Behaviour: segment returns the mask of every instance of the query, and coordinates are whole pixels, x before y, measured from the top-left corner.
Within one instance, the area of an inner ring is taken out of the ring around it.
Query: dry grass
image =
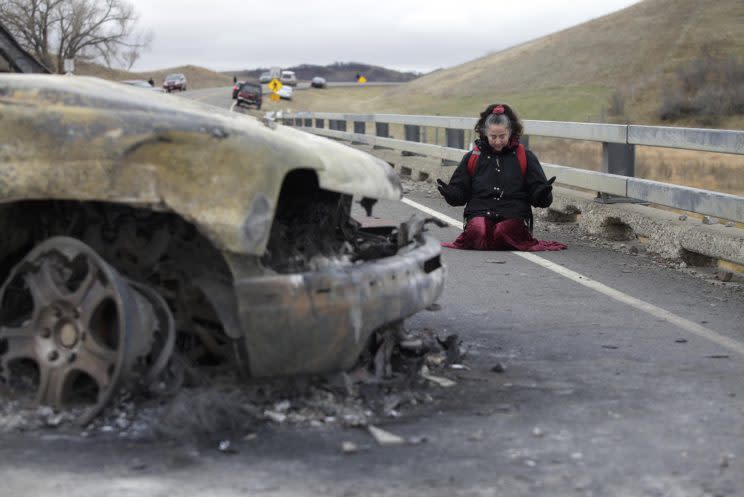
[[[189,89],[211,88],[215,87],[232,85],[232,78],[226,75],[215,72],[205,68],[191,65],[169,68],[148,72],[138,73],[108,68],[104,66],[93,64],[77,63],[75,74],[83,76],[92,76],[110,80],[117,81],[132,79],[138,79],[147,80],[151,78],[155,81],[156,86],[161,85],[166,75],[173,73],[182,73],[186,76]]]
[[[744,156],[725,154],[640,146],[636,148],[636,177],[675,184],[740,195],[744,195]],[[542,162],[551,163],[597,171],[601,170],[602,160],[602,145],[598,143],[548,138],[532,138],[529,145]]]

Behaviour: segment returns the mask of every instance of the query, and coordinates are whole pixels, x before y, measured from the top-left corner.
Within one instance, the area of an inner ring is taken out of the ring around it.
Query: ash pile
[[[236,369],[222,365],[196,367],[175,351],[156,381],[144,387],[120,389],[95,416],[89,417],[90,406],[83,404],[54,408],[39,404],[32,386],[36,380],[19,370],[14,381],[0,384],[0,432],[52,429],[87,436],[107,434],[130,439],[164,438],[179,439],[201,438],[209,440],[246,435],[267,424],[315,427],[359,427],[377,430],[373,425],[386,419],[402,417],[424,406],[436,403],[447,387],[455,386],[451,373],[468,367],[463,364],[467,352],[456,335],[439,337],[430,329],[410,330],[399,324],[375,331],[354,368],[346,372],[322,376],[253,380],[241,378]]]

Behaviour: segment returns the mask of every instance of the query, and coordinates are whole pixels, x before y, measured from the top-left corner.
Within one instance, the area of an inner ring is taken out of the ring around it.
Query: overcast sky
[[[140,15],[139,27],[153,32],[154,38],[151,47],[134,66],[132,70],[143,71],[192,64],[223,71],[275,66],[287,67],[304,63],[324,65],[336,62],[361,62],[395,69],[424,72],[453,66],[525,41],[539,37],[627,7],[639,0],[522,0],[517,2],[474,0],[470,2],[427,0],[270,0],[129,0]]]

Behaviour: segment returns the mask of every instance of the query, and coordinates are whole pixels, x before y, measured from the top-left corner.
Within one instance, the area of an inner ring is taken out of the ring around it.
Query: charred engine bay
[[[39,407],[47,420],[66,420],[85,425],[112,405],[121,405],[121,399],[162,397],[163,402],[171,402],[182,388],[202,388],[201,398],[211,397],[208,378],[221,378],[237,392],[247,373],[236,342],[226,334],[222,317],[224,300],[231,299],[232,276],[223,256],[197,229],[177,215],[118,204],[68,201],[25,201],[0,208],[0,225],[8,235],[0,247],[0,306],[0,395],[8,398],[3,415],[24,412],[29,419],[9,424],[15,426],[34,425],[37,416],[27,409]],[[261,271],[285,274],[344,266],[393,255],[410,241],[400,235],[406,226],[383,225],[364,227],[351,217],[352,197],[314,188],[299,189],[302,180],[284,185],[265,256],[256,262]],[[385,384],[394,376],[390,364],[392,345],[386,349],[387,368],[380,369],[380,358],[365,354],[355,371],[374,369],[376,381]],[[371,214],[371,202],[360,202]],[[358,408],[364,413],[380,412],[369,408]],[[47,339],[53,346],[38,346]],[[399,330],[394,336],[406,342]],[[134,314],[140,317],[133,320],[125,316]],[[124,352],[122,344],[132,342]]]
[[[296,176],[286,182],[282,190],[266,253],[262,260],[265,266],[283,274],[316,270],[335,264],[341,265],[395,255],[398,250],[398,228],[393,226],[365,227],[351,217],[352,197],[320,189],[313,183],[315,176]]]

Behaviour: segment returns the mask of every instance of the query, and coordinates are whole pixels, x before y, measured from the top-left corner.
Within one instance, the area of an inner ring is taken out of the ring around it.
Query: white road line
[[[511,253],[552,271],[573,281],[605,295],[617,301],[630,306],[675,325],[688,332],[711,341],[731,351],[744,356],[744,345],[740,342],[717,333],[690,320],[683,318],[656,306],[628,295],[550,261],[530,252],[511,251]],[[427,214],[437,218],[453,226],[463,229],[463,223],[409,199],[403,198],[403,202]]]
[[[462,230],[464,226],[462,222],[441,213],[409,199],[403,197],[402,202],[403,202],[411,206],[443,221]]]

